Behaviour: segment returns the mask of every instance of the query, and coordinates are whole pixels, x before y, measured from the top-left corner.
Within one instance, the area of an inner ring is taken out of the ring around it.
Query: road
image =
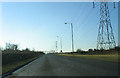
[[[45,55],[39,58],[27,65],[21,68],[14,72],[13,73],[11,76],[118,76],[118,65],[117,63],[101,61],[100,60],[96,60],[81,58],[73,57],[63,56],[48,54],[46,55]]]

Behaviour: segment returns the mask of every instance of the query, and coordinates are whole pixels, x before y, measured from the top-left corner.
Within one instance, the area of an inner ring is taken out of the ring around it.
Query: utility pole
[[[73,37],[73,26],[71,22],[71,26],[72,38],[72,52],[74,52],[74,48]]]
[[[60,52],[62,52],[62,36],[60,39],[60,44],[61,48]]]
[[[56,41],[56,52],[58,52],[58,40],[59,36],[56,36],[57,40]]]
[[[113,33],[113,31],[110,18],[109,10],[108,6],[108,2],[107,2],[103,0],[100,2],[100,22],[98,31],[97,44],[97,49],[107,49],[114,48],[116,45]],[[93,4],[93,9],[95,6],[94,5],[94,1]],[[114,4],[114,9],[115,7],[115,2]]]
[[[70,24],[71,26],[71,30],[72,38],[71,42],[72,40],[72,52],[74,52],[74,47],[73,36],[73,27],[72,23],[64,23],[66,24]]]
[[[58,51],[57,46],[57,40],[56,43],[56,53]]]

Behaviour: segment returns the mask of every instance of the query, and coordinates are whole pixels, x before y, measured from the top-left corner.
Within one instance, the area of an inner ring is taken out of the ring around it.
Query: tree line
[[[111,54],[120,53],[120,47],[118,46],[116,46],[116,47],[108,49],[88,49],[88,51],[80,50],[82,49],[77,49],[77,51],[73,53],[83,54],[91,54],[89,55],[96,54]],[[74,52],[70,52],[72,53]]]
[[[38,52],[42,54],[44,54],[44,52],[42,51],[35,51],[35,49],[31,50],[28,48],[27,48],[20,50],[20,48],[18,44],[6,43],[5,48],[4,49],[0,47],[0,50],[3,52]]]
[[[86,55],[90,55],[101,54],[99,55],[104,54],[102,55],[107,54],[119,54],[120,52],[120,47],[118,46],[116,46],[116,47],[108,49],[88,49],[87,51],[81,50],[83,49],[78,49],[74,52],[60,52],[61,55],[62,53],[65,54],[77,54]],[[52,53],[55,54],[57,53]]]

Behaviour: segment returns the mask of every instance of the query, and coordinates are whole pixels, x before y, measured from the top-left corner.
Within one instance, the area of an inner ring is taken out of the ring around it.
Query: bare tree
[[[6,43],[6,49],[13,50],[18,50],[18,45],[16,44]]]

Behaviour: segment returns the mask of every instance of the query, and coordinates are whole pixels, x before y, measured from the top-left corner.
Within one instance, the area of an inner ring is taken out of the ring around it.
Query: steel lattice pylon
[[[98,33],[97,44],[97,49],[107,49],[114,48],[116,45],[114,37],[112,28],[111,23],[110,17],[109,13],[108,2],[100,2],[100,21]]]

